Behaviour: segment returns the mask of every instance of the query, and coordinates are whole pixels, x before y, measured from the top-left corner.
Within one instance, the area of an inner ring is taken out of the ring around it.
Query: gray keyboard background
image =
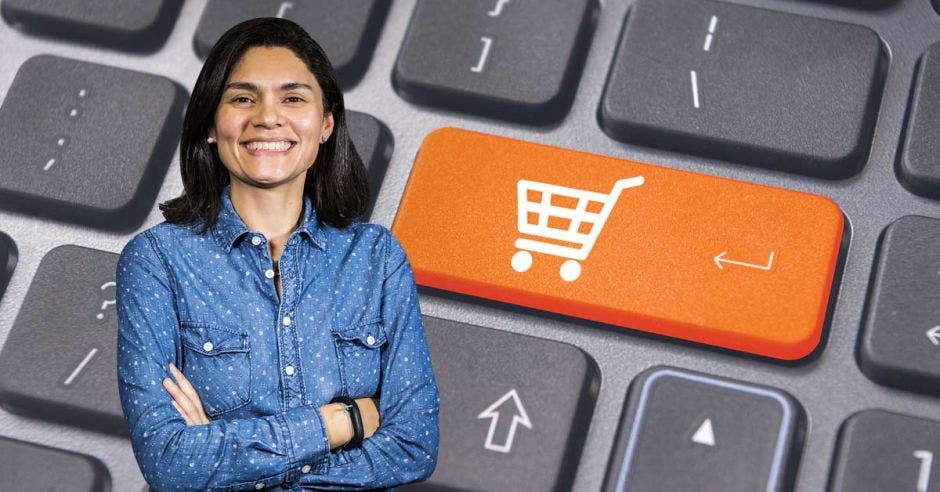
[[[940,40],[940,17],[927,0],[900,0],[885,9],[865,9],[805,1],[751,0],[732,2],[868,26],[880,36],[890,56],[870,157],[861,172],[848,179],[829,181],[619,143],[603,133],[595,116],[630,0],[603,0],[572,107],[559,124],[538,127],[414,105],[401,98],[391,86],[391,72],[416,1],[395,0],[390,9],[364,79],[345,92],[347,108],[374,116],[392,131],[395,148],[370,221],[391,227],[417,151],[424,137],[437,127],[453,126],[573,149],[819,194],[833,198],[844,211],[851,234],[832,321],[820,355],[808,363],[787,365],[616,329],[599,329],[577,320],[519,312],[494,303],[470,302],[421,292],[420,305],[426,315],[566,342],[581,348],[595,360],[600,370],[601,387],[574,483],[574,490],[599,490],[604,480],[630,380],[646,368],[662,364],[768,385],[788,392],[798,400],[807,414],[807,432],[799,462],[796,491],[825,490],[840,424],[855,411],[878,408],[936,419],[940,412],[940,399],[878,385],[864,376],[856,364],[855,349],[879,234],[892,221],[911,214],[940,218],[940,202],[916,196],[901,186],[894,172],[917,60],[931,44]],[[27,35],[0,21],[0,94],[5,95],[20,65],[34,55],[46,53],[164,75],[191,90],[202,64],[193,49],[193,36],[206,1],[187,0],[166,43],[156,52],[143,55]],[[0,345],[6,339],[43,255],[58,245],[73,244],[117,253],[135,233],[112,233],[0,210],[0,227],[16,241],[20,258],[0,306]],[[0,411],[0,435],[90,454],[102,460],[110,471],[114,490],[140,490],[144,485],[128,440]],[[178,159],[175,155],[157,197],[158,203],[181,194]],[[155,203],[140,231],[164,220]]]

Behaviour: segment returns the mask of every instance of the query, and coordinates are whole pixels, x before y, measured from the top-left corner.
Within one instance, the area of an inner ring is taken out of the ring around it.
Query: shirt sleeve
[[[295,480],[304,465],[325,461],[330,451],[324,423],[318,406],[300,406],[275,415],[240,419],[216,419],[205,425],[188,426],[171,403],[172,398],[161,383],[164,377],[172,377],[167,366],[171,361],[179,368],[179,324],[170,275],[149,230],[132,239],[122,250],[116,269],[117,309],[118,316],[117,369],[120,400],[135,457],[146,481],[157,490],[253,490]]]
[[[380,427],[357,448],[330,453],[330,459],[325,469],[302,475],[298,484],[305,486],[313,486],[320,490],[363,490],[390,487],[427,479],[436,468],[439,439],[439,394],[426,341],[413,272],[401,244],[391,233],[387,232],[386,272],[382,289],[382,314],[389,341],[387,356],[383,357],[383,366],[379,394]]]

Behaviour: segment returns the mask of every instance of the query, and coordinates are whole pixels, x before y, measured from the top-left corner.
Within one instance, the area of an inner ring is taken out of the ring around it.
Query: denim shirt
[[[382,225],[358,222],[341,229],[319,221],[310,199],[305,196],[302,222],[288,239],[278,260],[283,299],[277,297],[268,242],[263,234],[249,230],[231,204],[230,185],[224,188],[217,226],[199,236],[196,228],[162,222],[134,236],[122,250],[115,272],[118,316],[117,369],[120,398],[135,457],[147,482],[156,490],[353,490],[389,488],[429,477],[436,466],[439,437],[439,395],[431,364],[412,269],[400,242]],[[330,451],[320,407],[339,395],[379,398],[380,427],[356,449]],[[171,361],[181,370],[199,394],[210,424],[187,426],[162,383]]]

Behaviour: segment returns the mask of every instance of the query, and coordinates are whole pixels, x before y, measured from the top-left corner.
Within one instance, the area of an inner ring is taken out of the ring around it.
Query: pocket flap
[[[380,318],[375,318],[356,323],[340,329],[332,329],[332,333],[339,338],[348,341],[357,341],[363,345],[370,348],[377,348],[386,342],[386,335]]]
[[[182,322],[181,327],[181,337],[182,343],[191,349],[205,355],[212,355],[229,352],[244,352],[248,350],[248,344],[247,335],[225,328],[207,323]]]

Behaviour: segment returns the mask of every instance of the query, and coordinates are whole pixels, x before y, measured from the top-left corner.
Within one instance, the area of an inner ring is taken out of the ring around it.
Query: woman
[[[281,490],[354,490],[384,488],[425,479],[434,471],[437,456],[439,398],[425,339],[413,274],[401,244],[384,226],[355,221],[369,201],[366,173],[347,132],[343,99],[332,68],[320,46],[297,24],[277,17],[245,21],[226,32],[211,51],[196,82],[185,116],[180,151],[184,194],[160,205],[167,220],[136,235],[122,250],[116,273],[119,324],[117,363],[120,397],[135,456],[147,482],[156,489]]]

